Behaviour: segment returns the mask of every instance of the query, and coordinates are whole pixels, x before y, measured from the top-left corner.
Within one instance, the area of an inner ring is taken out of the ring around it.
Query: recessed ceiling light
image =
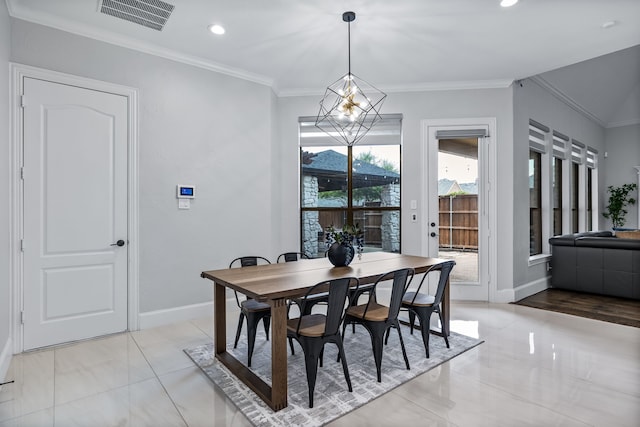
[[[221,35],[225,33],[225,29],[221,25],[215,24],[213,24],[208,26],[209,31],[217,35]]]
[[[519,1],[517,0],[501,0],[500,5],[503,7],[509,7],[514,5]]]
[[[617,25],[617,21],[613,20],[609,21],[607,21],[600,25],[604,29],[608,29],[616,25]]]

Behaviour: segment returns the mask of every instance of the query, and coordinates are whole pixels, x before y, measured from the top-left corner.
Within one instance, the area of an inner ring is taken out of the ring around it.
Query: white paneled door
[[[23,226],[23,334],[25,350],[123,331],[127,329],[127,252],[128,124],[127,97],[119,95],[31,78],[24,78],[24,115]]]

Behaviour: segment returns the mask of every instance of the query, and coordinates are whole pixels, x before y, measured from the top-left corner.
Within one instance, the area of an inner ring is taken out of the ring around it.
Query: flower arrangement
[[[342,245],[350,245],[354,247],[360,260],[362,255],[364,240],[364,236],[358,224],[352,225],[345,224],[341,229],[337,229],[332,225],[326,229],[325,243],[328,249],[334,242]]]

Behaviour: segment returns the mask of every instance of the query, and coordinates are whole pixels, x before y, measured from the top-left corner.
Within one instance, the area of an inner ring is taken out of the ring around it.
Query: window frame
[[[540,169],[542,218],[542,253],[529,256],[529,265],[540,263],[546,258],[550,256],[549,238],[555,235],[555,214],[554,179],[560,177],[561,182],[556,188],[561,189],[559,202],[562,208],[561,219],[562,234],[581,232],[598,227],[599,204],[598,193],[598,151],[556,130],[552,130],[546,126],[529,118],[529,150],[539,152],[541,159]],[[554,162],[560,165],[561,172],[555,171]],[[530,229],[532,224],[530,213]]]
[[[548,242],[553,221],[552,216],[552,192],[550,176],[551,162],[551,156],[548,147],[552,145],[551,138],[550,129],[546,126],[530,118],[529,123],[529,160],[531,157],[531,152],[536,152],[540,154],[539,177],[540,227],[539,245],[540,251],[536,253],[532,253],[531,248],[532,239],[530,234],[529,264],[531,265],[546,259],[550,256],[550,246]],[[531,205],[531,195],[529,190],[529,217],[529,227],[530,231],[535,228],[532,222]]]
[[[300,181],[299,199],[300,207],[300,248],[304,253],[305,247],[304,217],[306,212],[332,212],[337,213],[344,212],[345,224],[354,224],[354,218],[361,214],[365,216],[365,212],[398,212],[398,232],[397,253],[402,253],[402,143],[401,139],[402,131],[402,114],[383,114],[381,120],[372,131],[360,140],[355,147],[398,146],[398,159],[399,189],[400,193],[397,206],[364,206],[354,205],[353,170],[353,164],[356,159],[353,154],[354,146],[346,146],[319,131],[308,130],[307,134],[313,134],[311,143],[305,143],[301,130],[301,128],[315,122],[316,117],[299,117],[299,161],[298,170]],[[335,207],[321,207],[317,206],[307,207],[303,205],[304,181],[304,176],[302,172],[302,155],[306,147],[347,147],[347,164],[346,168],[347,176],[347,206]],[[390,135],[386,142],[383,135],[385,132]],[[385,251],[383,243],[379,251]],[[361,224],[363,231],[365,226]]]

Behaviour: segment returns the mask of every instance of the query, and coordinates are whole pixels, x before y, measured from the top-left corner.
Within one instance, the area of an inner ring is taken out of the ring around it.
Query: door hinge
[[[24,239],[21,239],[20,242],[20,251],[23,252],[24,252],[25,248],[25,244]]]
[[[26,97],[25,95],[21,95],[20,100],[20,105],[22,108],[26,107]]]
[[[23,180],[24,180],[24,167],[21,167],[20,170],[20,179]]]
[[[21,311],[20,320],[22,325],[23,324],[25,323],[25,315],[24,311]]]

